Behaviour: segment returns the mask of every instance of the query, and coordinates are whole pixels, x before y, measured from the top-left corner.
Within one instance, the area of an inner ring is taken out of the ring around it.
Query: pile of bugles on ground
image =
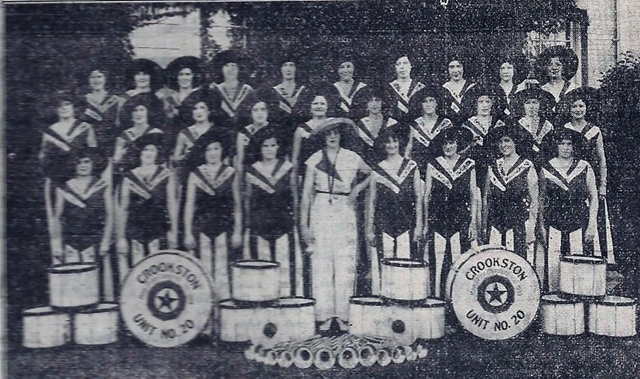
[[[386,366],[392,363],[398,364],[427,357],[428,351],[424,343],[417,341],[410,345],[401,345],[389,338],[365,335],[360,336],[347,334],[330,337],[316,336],[312,338],[300,341],[295,341],[278,344],[270,348],[264,347],[258,344],[250,346],[244,353],[245,357],[272,366],[276,365],[287,368],[293,365],[299,368],[309,368],[313,366],[321,370],[327,370],[338,364],[341,368],[350,369],[355,368],[359,365],[370,367],[377,363],[381,366]]]

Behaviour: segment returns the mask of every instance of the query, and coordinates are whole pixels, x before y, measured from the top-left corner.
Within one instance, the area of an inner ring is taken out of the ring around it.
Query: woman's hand
[[[589,223],[584,235],[584,241],[587,243],[591,243],[593,242],[595,237],[596,225],[591,223]]]
[[[168,233],[167,240],[168,248],[171,249],[176,249],[177,247],[177,237],[176,233]]]
[[[232,247],[235,249],[237,249],[241,247],[242,245],[242,235],[240,231],[241,230],[234,230],[232,237]]]
[[[120,238],[117,243],[117,252],[120,254],[126,255],[127,254],[129,249],[127,240],[124,238]]]
[[[425,223],[422,229],[421,233],[422,233],[421,235],[424,241],[425,239],[426,241],[429,232],[429,228],[428,223]]]
[[[607,192],[607,187],[606,183],[602,183],[598,189],[598,195],[600,200],[602,200],[606,198]]]
[[[195,250],[196,248],[196,240],[193,234],[194,233],[186,233],[185,235],[184,244],[186,249],[189,250]]]
[[[529,218],[525,223],[525,232],[526,244],[530,244],[534,243],[536,238],[535,233],[535,222],[536,221],[531,218]]]
[[[475,223],[471,223],[469,227],[468,233],[468,237],[469,241],[473,241],[478,239],[478,233],[477,228]]]
[[[416,226],[414,229],[414,235],[413,240],[414,242],[418,242],[424,239],[422,234],[423,230],[423,229],[422,225],[416,225]]]
[[[302,225],[301,228],[301,232],[303,240],[307,246],[311,246],[314,245],[315,241],[311,232],[308,226]]]
[[[367,230],[366,235],[367,242],[373,247],[377,246],[376,245],[376,238],[375,234],[373,230]]]

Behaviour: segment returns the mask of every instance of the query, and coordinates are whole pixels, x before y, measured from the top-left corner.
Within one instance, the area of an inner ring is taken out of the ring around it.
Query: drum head
[[[41,307],[33,308],[25,310],[22,313],[23,316],[41,316],[52,315],[57,314],[62,312],[58,312],[49,306],[43,306]]]
[[[315,304],[315,300],[307,298],[299,297],[281,297],[278,302],[278,306],[281,308],[296,308],[308,306],[312,306]]]
[[[123,283],[120,303],[121,313],[126,326],[134,336],[149,345],[159,347],[173,347],[187,343],[198,335],[209,321],[212,305],[212,292],[210,280],[195,259],[183,252],[167,250],[147,257],[132,268]]]
[[[97,266],[94,264],[76,263],[71,264],[67,264],[55,265],[49,268],[49,272],[53,274],[71,274],[87,272],[97,270]]]
[[[561,297],[556,293],[552,293],[554,294],[549,294],[541,296],[541,302],[544,304],[575,304],[580,303],[580,301],[573,299],[568,299]]]
[[[561,257],[561,261],[573,263],[593,264],[595,265],[606,264],[606,260],[601,257],[588,256],[574,255],[569,255]]]
[[[382,264],[384,265],[396,267],[414,268],[418,268],[427,267],[427,263],[424,261],[417,261],[404,258],[387,258],[382,260]]]
[[[278,267],[281,265],[277,262],[268,261],[260,260],[245,260],[241,261],[234,262],[230,265],[235,268],[256,269],[273,269]]]
[[[538,278],[534,270],[526,260],[512,252],[503,248],[480,251],[468,257],[459,267],[452,278],[451,287],[451,300],[455,314],[463,327],[471,333],[484,339],[499,340],[511,338],[521,333],[531,324],[537,313],[540,300],[540,291]]]
[[[118,310],[118,304],[116,303],[106,302],[104,303],[99,303],[95,308],[83,310],[79,311],[79,313],[98,313],[116,311]]]
[[[354,297],[350,298],[350,303],[358,305],[359,305],[382,306],[384,303],[382,299],[378,297]]]
[[[605,298],[598,302],[596,304],[600,304],[612,306],[629,306],[634,305],[636,304],[636,300],[632,298],[617,296],[606,296]]]

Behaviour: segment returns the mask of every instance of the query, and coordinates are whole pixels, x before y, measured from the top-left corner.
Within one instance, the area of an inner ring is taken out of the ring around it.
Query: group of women
[[[229,263],[243,258],[279,261],[281,296],[308,296],[316,299],[316,316],[320,329],[348,327],[348,306],[351,295],[380,292],[380,261],[387,256],[428,261],[431,269],[430,296],[443,298],[443,281],[454,259],[475,243],[503,244],[530,261],[538,271],[545,291],[558,289],[558,261],[563,254],[597,254],[613,260],[610,238],[606,238],[606,164],[602,133],[592,122],[597,106],[594,91],[569,84],[578,64],[572,51],[563,47],[549,48],[539,59],[547,74],[542,86],[513,80],[520,68],[510,57],[501,61],[496,83],[475,83],[464,77],[465,60],[453,56],[448,63],[449,81],[441,85],[425,84],[411,77],[411,59],[401,53],[393,64],[397,78],[385,84],[355,81],[353,60],[338,61],[336,82],[304,85],[296,81],[296,59],[284,56],[280,65],[281,83],[255,89],[239,80],[243,62],[234,52],[219,53],[218,66],[222,81],[205,85],[200,61],[192,56],[175,59],[166,70],[167,87],[161,88],[162,77],[156,64],[140,58],[130,71],[131,89],[120,96],[107,91],[110,72],[97,66],[86,76],[90,91],[79,99],[68,92],[60,92],[55,104],[59,120],[44,131],[40,156],[45,178],[44,191],[54,263],[98,262],[102,270],[102,295],[107,301],[117,296],[116,284],[144,257],[165,248],[178,248],[191,252],[211,276],[216,301],[230,297]],[[356,273],[365,277],[366,286],[357,286]]]

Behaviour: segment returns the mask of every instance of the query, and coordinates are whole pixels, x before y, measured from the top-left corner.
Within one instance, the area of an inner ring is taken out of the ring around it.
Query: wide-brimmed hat
[[[367,116],[368,112],[368,103],[374,98],[380,99],[382,102],[382,114],[387,114],[389,106],[385,98],[385,92],[381,85],[377,83],[369,84],[357,92],[354,96],[350,113],[354,114],[354,118],[358,119]]]
[[[355,123],[351,119],[338,117],[330,117],[325,120],[318,128],[313,131],[309,138],[312,139],[324,139],[329,132],[333,130],[338,130],[341,136],[341,146],[350,149],[356,148],[357,135]]]
[[[158,152],[156,160],[156,163],[159,164],[163,163],[168,157],[167,148],[167,138],[166,134],[158,131],[154,131],[143,135],[136,139],[133,144],[134,150],[134,162],[139,163],[139,158],[140,154],[145,147],[149,145],[152,145],[156,147]]]
[[[193,56],[182,56],[170,62],[165,71],[166,82],[170,89],[178,90],[178,81],[177,81],[179,73],[182,69],[189,68],[193,74],[193,80],[192,87],[195,88],[200,86],[203,80],[202,73],[202,69],[203,63],[201,59]]]
[[[410,112],[412,115],[412,117],[417,117],[421,116],[423,112],[422,108],[422,104],[426,98],[431,97],[435,99],[437,103],[436,113],[440,115],[444,113],[445,106],[444,93],[445,89],[442,86],[428,85],[423,89],[421,90],[410,99],[409,106]]]
[[[576,74],[578,67],[578,58],[574,50],[571,49],[564,46],[557,45],[546,48],[540,55],[537,62],[541,78],[547,78],[548,75],[546,67],[549,63],[550,59],[557,56],[563,64],[563,71],[562,75],[565,80],[571,80]],[[543,80],[544,83],[547,80]]]
[[[600,90],[593,87],[583,86],[569,92],[561,99],[556,108],[556,110],[563,120],[571,120],[570,110],[572,104],[578,100],[581,100],[585,103],[587,110],[585,117],[588,121],[596,122],[600,121],[601,109],[601,94]]]
[[[150,76],[150,84],[151,92],[155,92],[161,88],[164,83],[164,72],[160,65],[148,59],[136,59],[130,63],[127,69],[127,84],[130,89],[135,88],[135,76],[137,73],[144,72]]]
[[[123,127],[126,128],[130,127],[133,123],[132,118],[132,111],[138,106],[142,105],[147,109],[148,117],[148,124],[154,127],[160,127],[163,119],[163,105],[161,100],[152,92],[146,92],[144,93],[140,93],[129,98],[124,104],[122,108],[122,113]]]
[[[233,141],[231,133],[227,129],[220,127],[212,127],[197,140],[188,159],[187,164],[190,168],[192,170],[201,165],[206,163],[205,153],[208,146],[213,143],[219,142],[223,150],[222,155],[223,159],[229,156],[233,155]]]
[[[551,156],[557,156],[557,147],[560,142],[567,139],[571,141],[573,145],[574,149],[574,157],[581,160],[583,153],[583,145],[584,139],[582,135],[578,132],[564,127],[560,127],[555,129],[552,135],[552,141]]]
[[[442,150],[445,143],[449,141],[456,141],[458,146],[458,151],[465,150],[471,143],[473,139],[473,133],[469,129],[461,127],[451,127],[444,130],[440,133],[434,138],[433,143],[435,150],[438,155],[442,154]]]
[[[503,111],[507,106],[506,96],[504,92],[498,85],[492,84],[476,84],[468,90],[463,99],[462,104],[462,108],[468,112],[468,114],[475,114],[476,112],[478,99],[483,96],[488,96],[492,101],[492,114],[502,114]]]
[[[527,100],[534,99],[538,100],[540,104],[540,116],[548,117],[553,108],[556,104],[554,96],[552,94],[537,87],[538,88],[529,88],[516,93],[512,102],[511,106],[519,117],[524,115],[524,105]]]
[[[84,146],[74,150],[70,158],[69,162],[71,166],[71,172],[75,172],[75,167],[80,159],[85,158],[90,158],[93,164],[93,168],[92,173],[95,176],[99,175],[106,167],[108,160],[101,154],[101,150],[97,147]]]

